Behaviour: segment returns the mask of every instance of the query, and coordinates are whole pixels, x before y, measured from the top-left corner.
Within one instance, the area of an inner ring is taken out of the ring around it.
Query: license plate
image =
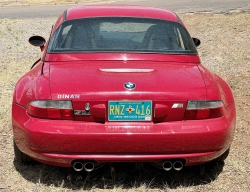
[[[109,101],[108,110],[108,120],[111,121],[151,121],[152,119],[152,101]]]

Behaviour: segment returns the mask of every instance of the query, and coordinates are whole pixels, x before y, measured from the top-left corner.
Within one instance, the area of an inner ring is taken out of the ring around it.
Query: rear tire
[[[32,158],[20,151],[16,144],[14,138],[13,140],[14,152],[15,158],[16,160],[26,164],[31,164],[36,162],[36,161],[32,159]]]
[[[216,159],[217,162],[222,162],[227,158],[229,154],[230,148],[228,148],[223,154]]]

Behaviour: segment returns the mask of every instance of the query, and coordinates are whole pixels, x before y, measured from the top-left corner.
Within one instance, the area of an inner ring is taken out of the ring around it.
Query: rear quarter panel
[[[43,73],[45,74],[41,75],[41,71],[43,63],[42,61],[39,61],[33,69],[20,78],[16,85],[14,90],[13,101],[14,102],[25,107],[27,107],[28,103],[33,100],[44,99],[51,99],[50,91],[49,74],[49,64],[45,63],[44,64]]]
[[[222,100],[224,103],[225,107],[229,106],[230,104],[234,103],[234,100],[232,92],[230,88],[226,82],[220,77],[216,74],[212,72],[206,68],[202,65],[198,65],[199,68],[203,76],[205,82],[207,93],[207,100]]]

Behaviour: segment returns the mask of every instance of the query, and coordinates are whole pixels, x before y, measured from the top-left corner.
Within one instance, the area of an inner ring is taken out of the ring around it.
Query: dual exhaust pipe
[[[78,172],[83,170],[84,168],[85,170],[85,171],[89,172],[93,171],[95,167],[93,162],[89,161],[85,162],[79,161],[75,161],[72,165],[72,166],[75,171],[79,171]]]
[[[183,162],[179,160],[173,160],[175,161],[166,160],[168,161],[164,161],[162,165],[162,168],[167,171],[170,171],[172,168],[177,171],[183,170],[182,169],[184,166]]]
[[[73,169],[78,172],[83,170],[83,169],[88,172],[90,172],[94,170],[95,168],[95,166],[93,162],[91,161],[85,161],[87,162],[81,161],[75,161],[72,165]],[[162,168],[167,171],[171,171],[169,170],[173,169],[177,171],[181,171],[184,166],[184,163],[180,160],[175,160],[169,161],[171,160],[167,160],[162,163]]]

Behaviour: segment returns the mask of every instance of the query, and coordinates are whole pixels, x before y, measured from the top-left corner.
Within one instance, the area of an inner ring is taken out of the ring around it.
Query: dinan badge
[[[129,83],[125,83],[124,86],[125,88],[131,90],[135,88],[136,87],[134,83],[128,82]]]

